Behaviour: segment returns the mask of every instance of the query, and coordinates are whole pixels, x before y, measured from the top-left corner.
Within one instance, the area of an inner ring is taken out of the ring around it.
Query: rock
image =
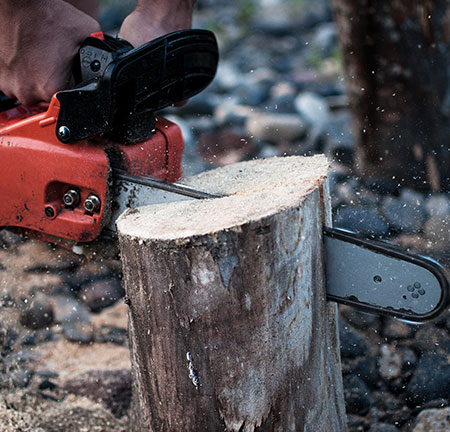
[[[376,357],[370,354],[366,354],[366,355],[358,359],[353,366],[353,372],[368,385],[372,389],[376,389],[379,385],[379,376]]]
[[[406,389],[406,397],[407,403],[411,406],[420,406],[427,402],[441,398],[446,398],[450,393],[450,357],[446,354],[426,354],[419,360],[416,368],[413,373],[412,377]]]
[[[425,410],[419,413],[415,424],[412,432],[448,432],[450,429],[450,408],[443,408],[441,409],[435,409]]]
[[[20,319],[21,324],[28,328],[35,329],[39,329],[51,326],[53,322],[54,318],[54,314],[52,305],[48,297],[42,294],[38,293],[31,301],[29,305],[22,313]]]
[[[349,306],[340,305],[339,310],[340,313],[350,325],[356,328],[362,330],[369,328],[373,328],[377,329],[379,327],[380,319],[378,315],[362,312],[353,308]]]
[[[432,194],[427,198],[425,205],[428,216],[432,217],[435,216],[444,216],[450,214],[450,195],[446,194]]]
[[[388,382],[400,377],[402,370],[402,360],[401,356],[392,346],[388,345],[382,345],[380,351],[380,357],[379,361],[380,367],[379,369],[380,375],[384,380]]]
[[[51,370],[41,369],[36,371],[36,375],[41,378],[48,379],[53,379],[58,377],[58,373]]]
[[[392,340],[393,339],[404,339],[409,338],[413,336],[413,328],[411,325],[396,319],[388,318],[385,322],[383,331],[383,335],[387,338]]]
[[[66,339],[70,342],[78,343],[83,344],[87,344],[91,343],[94,339],[94,328],[92,324],[88,321],[83,321],[79,322],[70,322],[63,324],[63,333]]]
[[[53,332],[49,329],[44,329],[46,330],[40,330],[23,335],[22,339],[21,340],[21,345],[24,346],[34,346],[39,344],[42,343],[48,342],[52,340],[54,336]]]
[[[258,155],[258,158],[261,159],[274,157],[278,157],[282,155],[281,151],[276,147],[272,145],[268,144],[264,144],[266,145],[263,145]]]
[[[311,44],[313,49],[319,52],[322,58],[329,57],[337,47],[337,34],[335,24],[332,22],[327,22],[317,26],[315,29],[315,33]]]
[[[302,137],[305,132],[305,126],[302,120],[299,116],[294,114],[264,113],[258,113],[254,112],[248,119],[246,123],[246,129],[248,134],[253,138],[257,140],[269,141],[273,143],[290,142],[294,141]]]
[[[384,218],[383,218],[375,207],[353,206],[349,206],[338,209],[338,212],[334,219],[334,224],[336,227],[345,228],[359,233],[364,236],[383,237],[389,233],[389,226]]]
[[[109,278],[102,278],[83,285],[79,295],[86,306],[93,312],[98,312],[103,309],[114,304],[118,300],[124,296],[124,292],[120,280],[116,278],[107,277]]]
[[[258,106],[268,99],[271,85],[270,83],[262,82],[258,82],[244,81],[242,84],[238,85],[234,92],[239,98],[239,102],[243,105]]]
[[[291,114],[296,112],[294,104],[295,100],[295,96],[293,95],[287,94],[271,98],[266,104],[269,111],[278,113]]]
[[[353,162],[354,148],[354,140],[352,132],[350,117],[347,113],[342,114],[332,115],[323,128],[324,143],[323,150],[324,152],[330,159],[348,166],[352,166]]]
[[[79,291],[80,287],[101,277],[110,277],[113,275],[109,266],[101,262],[90,261],[78,267],[72,272],[65,274],[64,281],[71,287],[73,291]]]
[[[429,324],[421,327],[416,333],[414,338],[415,342],[416,349],[422,354],[429,354],[434,352],[438,352],[442,350],[446,351],[448,344],[449,336],[448,332],[444,329],[440,328],[436,328],[435,326]]]
[[[424,228],[425,234],[428,240],[432,242],[436,248],[440,248],[446,250],[450,250],[450,215],[436,215],[431,217],[426,223]]]
[[[351,414],[356,414],[363,415],[367,413],[371,407],[372,403],[370,396],[369,390],[365,383],[355,375],[345,375],[343,379],[344,385],[344,394],[346,405],[346,411]]]
[[[57,388],[57,385],[53,382],[47,379],[44,379],[39,383],[38,388],[41,390],[49,390],[51,391]]]
[[[330,116],[329,109],[328,105],[325,99],[321,97],[316,94],[308,92],[305,92],[298,95],[295,100],[295,106],[297,111],[307,123],[313,126],[320,128],[328,121]]]
[[[54,295],[52,299],[54,306],[54,319],[55,323],[63,324],[65,323],[87,321],[89,320],[90,316],[89,310],[79,301],[72,297],[61,295]]]
[[[100,343],[113,343],[119,345],[126,345],[127,339],[127,331],[126,329],[113,326],[109,325],[101,325],[97,330],[95,334],[95,342]]]
[[[364,417],[357,415],[347,413],[347,425],[349,429],[347,430],[358,432],[363,431],[367,431],[370,426],[370,420]]]
[[[369,432],[397,432],[400,430],[397,428],[393,425],[386,423],[376,423],[370,426]]]
[[[0,247],[6,249],[20,244],[24,242],[25,241],[23,237],[6,229],[1,229],[0,232]]]
[[[368,177],[364,179],[365,185],[368,189],[378,194],[383,195],[390,195],[395,196],[399,194],[399,189],[400,185],[396,181],[384,179],[373,177]]]
[[[349,326],[339,322],[339,331],[341,356],[344,358],[354,358],[362,356],[366,354],[368,349],[367,345],[363,338],[355,331]]]
[[[117,417],[121,417],[126,414],[130,406],[131,400],[131,374],[129,370],[104,370],[102,371],[90,371],[76,378],[66,381],[62,386],[67,392],[81,396],[85,396],[95,401],[99,401]]]
[[[215,78],[214,79],[214,84],[217,88],[225,93],[233,93],[233,90],[241,83],[242,79],[242,75],[235,67],[230,61],[223,60],[219,62],[219,63]]]
[[[405,192],[398,198],[388,196],[384,198],[382,205],[382,212],[392,229],[396,231],[401,231],[407,233],[413,233],[421,230],[426,219],[426,212],[423,201],[418,199],[410,193]]]
[[[19,370],[11,373],[10,376],[10,380],[12,385],[17,388],[27,388],[30,382],[33,377],[34,373],[31,369],[25,369],[23,370]]]
[[[214,112],[214,117],[218,125],[220,126],[237,127],[244,126],[247,120],[251,115],[254,110],[250,107],[238,104],[234,101],[227,101],[218,105]]]

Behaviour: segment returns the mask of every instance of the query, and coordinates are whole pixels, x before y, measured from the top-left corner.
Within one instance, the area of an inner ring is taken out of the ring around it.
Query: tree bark
[[[362,176],[388,179],[413,188],[450,191],[450,162],[449,139],[450,113],[450,2],[446,0],[353,0],[332,0],[344,65],[347,86],[353,118],[357,153],[357,169]]]
[[[211,200],[194,200],[146,207],[128,211],[117,221],[126,290],[129,301],[129,323],[134,389],[132,431],[179,432],[231,431],[236,432],[271,431],[346,431],[346,426],[335,305],[326,302],[323,266],[322,224],[330,222],[329,196],[324,185],[329,165],[323,156],[308,158],[282,158],[241,163],[211,171],[191,179],[190,183],[199,189],[230,196]]]

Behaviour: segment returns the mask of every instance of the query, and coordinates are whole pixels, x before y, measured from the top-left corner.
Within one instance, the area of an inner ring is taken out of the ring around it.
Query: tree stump
[[[230,195],[219,199],[182,201],[129,210],[117,221],[126,292],[129,299],[129,326],[134,388],[131,428],[134,432],[277,431],[346,431],[335,305],[326,301],[323,262],[322,223],[330,223],[329,196],[324,185],[329,165],[323,156],[268,159],[237,164],[204,173],[190,180],[190,184],[207,192]]]

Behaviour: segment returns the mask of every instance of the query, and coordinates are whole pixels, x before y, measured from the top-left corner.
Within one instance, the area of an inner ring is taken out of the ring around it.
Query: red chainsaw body
[[[109,211],[113,201],[110,155],[114,155],[114,166],[132,175],[150,175],[169,182],[177,181],[181,175],[181,159],[184,145],[180,129],[173,122],[157,117],[156,130],[150,139],[136,144],[119,144],[99,139],[78,141],[72,144],[64,144],[57,139],[55,130],[59,111],[59,102],[54,95],[48,108],[44,105],[31,108],[20,106],[0,113],[0,170],[2,177],[0,184],[0,227],[16,227],[34,233],[34,237],[56,237],[78,242],[88,242],[97,238],[110,216]],[[71,207],[65,206],[63,196],[70,188],[79,192],[79,204]],[[89,213],[83,207],[84,200],[92,194],[99,198],[101,205],[96,211]]]

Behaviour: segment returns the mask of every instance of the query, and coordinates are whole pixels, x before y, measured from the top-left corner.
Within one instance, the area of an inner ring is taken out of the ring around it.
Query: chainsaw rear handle
[[[161,37],[136,48],[126,41],[108,36],[100,37],[88,37],[80,49],[79,64],[76,68],[75,76],[80,82],[75,88],[58,92],[56,96],[60,104],[60,110],[56,129],[58,138],[61,142],[70,143],[95,136],[105,135],[113,141],[124,143],[135,143],[146,140],[154,133],[155,119],[154,112],[190,98],[204,89],[214,78],[218,62],[218,51],[216,38],[212,32],[205,30],[182,30]]]

